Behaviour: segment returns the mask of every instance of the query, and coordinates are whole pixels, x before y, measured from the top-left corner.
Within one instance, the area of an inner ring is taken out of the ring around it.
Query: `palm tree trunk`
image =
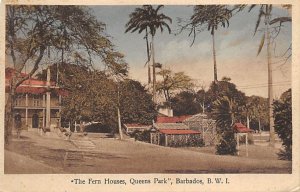
[[[152,58],[152,62],[153,74],[153,101],[156,105],[156,74],[155,69],[156,69],[155,65],[155,61],[154,46],[154,35],[152,35],[152,44],[151,49],[152,55],[151,53]]]
[[[247,116],[247,127],[250,128],[250,119],[248,115]]]
[[[217,82],[217,69],[216,58],[215,43],[214,33],[212,33],[213,47],[213,55],[214,69],[214,82]]]
[[[123,140],[123,135],[121,123],[121,119],[120,108],[120,90],[119,83],[117,80],[117,103],[118,101],[117,105],[117,109],[118,127],[120,138],[120,140]]]
[[[268,95],[269,107],[268,105],[269,111],[269,117],[270,135],[270,146],[274,147],[275,143],[275,132],[274,127],[273,108],[272,106],[273,102],[273,91],[272,78],[272,74],[271,55],[271,48],[270,35],[269,26],[270,14],[268,14],[266,18],[267,20],[266,29],[267,47],[267,53],[268,71]]]
[[[146,33],[145,37],[146,39],[147,53],[147,58],[148,72],[148,84],[152,83],[151,82],[151,72],[150,59],[150,55],[149,51],[150,53],[149,47],[148,36],[147,27],[146,29]]]

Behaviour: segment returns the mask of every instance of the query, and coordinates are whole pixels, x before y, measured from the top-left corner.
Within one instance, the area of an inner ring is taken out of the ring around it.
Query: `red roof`
[[[181,123],[186,119],[192,116],[190,115],[183,115],[185,116],[180,116],[168,117],[158,116],[157,119],[157,123]]]
[[[253,130],[248,128],[244,125],[241,123],[236,123],[233,125],[233,129],[234,128],[236,132],[240,133],[244,133],[253,132]]]
[[[16,72],[16,70],[12,68],[8,67],[5,69],[5,78],[7,79],[11,79],[11,78],[14,72],[15,74]],[[21,77],[25,77],[27,74],[22,72],[20,74]]]
[[[176,135],[189,134],[201,134],[201,132],[193,130],[184,130],[168,129],[163,129],[158,131],[161,133],[166,134]]]
[[[26,93],[39,94],[44,93],[46,92],[48,87],[47,85],[47,81],[44,81],[40,80],[30,77],[30,78],[24,81],[21,85],[17,87],[16,92],[19,93]],[[5,79],[6,87],[5,91],[8,92],[10,91],[9,87],[10,85],[10,81],[12,77],[13,73],[15,73],[15,69],[10,68],[6,68],[5,75]],[[67,91],[66,91],[59,89],[56,88],[55,91],[60,95],[65,96],[67,95]],[[24,77],[28,74],[23,73],[20,73],[21,78],[22,77]],[[51,81],[50,84],[50,86],[55,86],[55,82]]]

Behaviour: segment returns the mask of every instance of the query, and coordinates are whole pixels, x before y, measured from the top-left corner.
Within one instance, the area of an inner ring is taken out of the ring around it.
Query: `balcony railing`
[[[40,100],[28,99],[28,105],[26,106],[26,100],[24,99],[18,99],[16,100],[15,101],[15,105],[13,106],[17,107],[46,107],[46,102],[43,102],[43,100]],[[51,100],[50,105],[52,107],[59,107],[60,105],[59,101],[57,100]]]

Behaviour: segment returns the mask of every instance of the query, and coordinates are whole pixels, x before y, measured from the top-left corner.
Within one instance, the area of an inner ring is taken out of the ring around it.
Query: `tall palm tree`
[[[151,5],[145,5],[141,8],[136,8],[134,12],[130,14],[130,19],[128,23],[126,25],[127,28],[125,32],[129,31],[134,32],[138,30],[138,34],[144,31],[146,32],[147,50],[149,50],[148,41],[148,33],[150,33],[151,37],[151,53],[149,56],[149,51],[147,52],[148,56],[148,61],[150,61],[150,55],[152,59],[153,79],[153,101],[156,102],[156,78],[155,69],[156,67],[154,49],[154,39],[156,32],[157,29],[160,29],[162,33],[165,27],[166,28],[167,28],[169,33],[171,33],[171,30],[167,22],[172,23],[172,19],[162,13],[158,13],[161,8],[163,8],[163,5],[158,5],[155,10]],[[149,67],[148,70],[149,72]]]
[[[193,44],[199,27],[207,27],[207,30],[211,32],[213,44],[213,51],[214,73],[214,82],[217,82],[217,65],[216,61],[215,40],[215,32],[218,28],[219,25],[224,28],[229,26],[229,19],[230,19],[232,15],[232,11],[228,9],[225,5],[196,5],[193,10],[193,14],[190,19],[189,23],[185,26],[182,28],[188,28],[186,27],[190,26],[190,36],[192,33],[194,38],[192,44]],[[201,28],[200,31],[202,30]]]
[[[136,8],[134,12],[133,12],[129,15],[130,19],[126,25],[125,26],[126,28],[125,33],[130,32],[128,31],[134,32],[138,30],[139,34],[140,33],[144,30],[145,30],[145,35],[144,39],[146,40],[147,54],[147,60],[146,64],[148,65],[148,84],[152,83],[151,82],[151,71],[149,61],[150,63],[150,52],[148,36],[148,27],[147,27],[141,31],[140,32],[141,27],[139,26],[143,25],[143,23],[147,22],[151,14],[151,8],[153,8],[149,5],[144,5],[140,8],[141,7]]]
[[[270,146],[274,146],[275,144],[275,132],[274,127],[273,106],[273,98],[274,100],[273,91],[273,87],[272,83],[273,83],[272,77],[272,73],[271,48],[270,26],[272,7],[272,5],[264,4],[260,6],[259,13],[255,28],[254,35],[255,35],[257,31],[262,19],[264,19],[264,32],[261,39],[258,50],[257,55],[259,55],[264,45],[266,39],[267,47],[267,55],[268,75],[268,101],[269,105],[268,106],[269,112],[269,116],[270,136]],[[257,5],[251,5],[249,11],[250,11]]]
[[[263,5],[259,5],[259,13],[254,32],[254,36],[255,35],[261,23],[262,18],[264,21],[264,27],[263,25],[264,32],[261,38],[257,54],[258,55],[260,54],[264,45],[266,40],[267,48],[267,54],[268,76],[268,107],[269,115],[270,137],[270,146],[274,146],[275,144],[275,132],[274,127],[273,106],[273,95],[272,74],[272,64],[271,57],[272,59],[271,53],[272,47],[271,49],[271,44],[270,25],[272,25],[276,23],[279,23],[281,28],[281,24],[285,22],[291,22],[292,20],[291,16],[286,17],[282,17],[278,16],[271,20],[272,6],[271,4],[261,4]],[[239,11],[241,11],[248,6],[245,5],[237,5],[233,8]],[[282,5],[282,7],[288,10],[292,9],[291,8],[291,5]],[[253,8],[257,7],[257,5],[251,5],[248,11],[250,12]]]

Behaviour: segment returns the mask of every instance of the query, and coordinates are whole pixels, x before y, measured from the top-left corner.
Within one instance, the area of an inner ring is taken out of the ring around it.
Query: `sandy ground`
[[[241,156],[224,156],[214,155],[214,147],[192,148],[172,148],[153,145],[132,140],[126,140],[122,141],[114,139],[96,138],[92,140],[97,148],[90,150],[79,150],[69,141],[58,138],[53,138],[39,135],[34,132],[23,132],[20,140],[14,138],[8,146],[5,146],[5,173],[290,173],[292,168],[291,162],[287,161],[278,160],[276,155],[278,149],[260,146],[249,146],[249,157],[245,157],[245,150],[243,145],[241,148]]]

